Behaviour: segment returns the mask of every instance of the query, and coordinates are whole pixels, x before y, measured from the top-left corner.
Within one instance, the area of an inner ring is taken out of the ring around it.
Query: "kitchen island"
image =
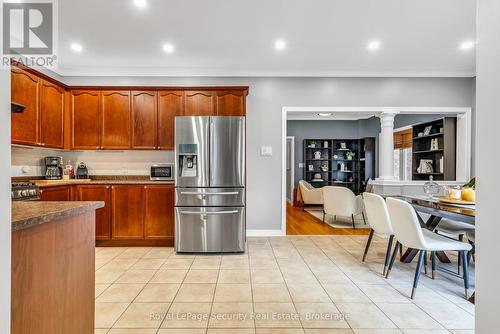
[[[94,332],[94,325],[95,221],[95,210],[103,207],[104,203],[99,201],[87,202],[55,202],[25,201],[12,203],[12,243],[11,332],[18,334],[36,333],[40,334],[69,333],[89,334]]]

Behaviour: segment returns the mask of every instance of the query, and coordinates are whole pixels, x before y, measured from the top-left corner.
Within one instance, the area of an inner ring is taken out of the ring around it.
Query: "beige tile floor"
[[[397,262],[388,281],[381,276],[387,240],[375,237],[366,262],[360,262],[367,236],[290,236],[270,238],[248,238],[248,250],[245,254],[227,255],[176,255],[172,248],[96,248],[96,334],[239,333],[278,333],[389,334],[396,333],[415,334],[474,333],[474,305],[464,300],[462,280],[451,272],[456,269],[456,255],[450,254],[453,264],[439,264],[435,281],[423,273],[415,300],[409,299],[415,265]],[[473,288],[474,264],[471,264],[471,279]]]

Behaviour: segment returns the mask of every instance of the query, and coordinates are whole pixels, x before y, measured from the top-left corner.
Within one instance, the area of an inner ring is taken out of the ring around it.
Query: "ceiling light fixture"
[[[286,41],[282,39],[279,39],[275,41],[274,45],[276,50],[280,51],[285,49],[286,47]]]
[[[327,117],[332,116],[332,113],[319,113],[316,115],[323,117]]]
[[[82,45],[78,43],[71,43],[71,45],[70,46],[73,51],[77,52],[81,52],[83,49]]]
[[[469,41],[465,41],[460,44],[460,49],[466,51],[464,50],[469,50],[474,48],[475,46],[475,41],[471,40],[467,40]]]
[[[374,41],[369,42],[367,46],[367,50],[371,51],[375,51],[379,49],[381,45],[381,42],[377,40],[372,40]]]
[[[148,5],[147,4],[146,0],[134,0],[134,4],[138,7],[140,8],[144,8]]]
[[[165,52],[170,54],[174,52],[175,50],[175,49],[174,45],[170,43],[167,43],[163,45],[163,49]]]

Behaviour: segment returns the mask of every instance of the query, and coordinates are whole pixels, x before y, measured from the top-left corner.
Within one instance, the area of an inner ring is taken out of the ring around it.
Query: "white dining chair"
[[[379,195],[372,193],[366,192],[362,194],[364,207],[368,224],[371,228],[370,234],[367,241],[362,260],[364,262],[371,244],[374,233],[384,236],[389,238],[384,263],[383,275],[385,276],[388,265],[394,237],[394,233],[392,228],[392,224],[390,219],[385,200]]]
[[[330,186],[326,186],[322,188],[323,190],[323,224],[325,221],[325,215],[333,215],[335,220],[337,216],[351,217],[353,229],[355,229],[355,216],[362,215],[365,223],[366,221],[363,212],[363,204],[361,195],[356,196],[350,189],[344,187]]]
[[[323,193],[321,188],[314,188],[311,184],[304,180],[300,180],[299,183],[299,188],[301,193],[303,204],[303,209],[307,206],[319,206],[323,205]]]
[[[396,240],[396,247],[391,257],[386,276],[388,278],[398,251],[398,244],[400,243],[407,247],[419,250],[419,257],[415,273],[413,287],[411,294],[413,300],[417,288],[421,269],[428,252],[430,252],[432,264],[432,276],[435,277],[436,255],[436,251],[459,251],[462,255],[463,276],[465,291],[465,298],[468,298],[469,279],[468,274],[468,268],[466,252],[470,251],[471,245],[467,243],[458,241],[442,236],[427,229],[421,227],[415,211],[411,205],[405,201],[389,197],[386,201],[389,214]]]
[[[442,219],[438,224],[435,229],[436,232],[444,235],[450,237],[458,239],[458,241],[464,241],[464,236],[471,232],[473,233],[475,229],[475,226],[467,223],[446,219]],[[457,271],[460,276],[461,260],[461,254],[459,251],[458,256],[458,269]]]

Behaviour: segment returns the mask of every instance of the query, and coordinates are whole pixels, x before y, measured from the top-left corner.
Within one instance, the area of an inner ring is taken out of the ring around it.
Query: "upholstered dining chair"
[[[460,241],[464,241],[464,236],[470,233],[475,231],[475,226],[467,223],[455,221],[447,219],[442,219],[438,224],[435,229],[436,232],[444,235],[450,237],[458,239]],[[461,260],[461,254],[459,251],[458,256],[458,269],[457,271],[460,276]]]
[[[368,252],[374,233],[387,237],[389,237],[384,264],[383,275],[385,276],[388,265],[392,247],[394,236],[392,225],[387,208],[385,200],[379,195],[372,193],[365,192],[362,196],[367,220],[368,220],[368,224],[371,228],[370,234],[367,241],[362,260],[364,262]]]
[[[355,216],[362,215],[365,222],[366,223],[363,211],[363,207],[362,196],[357,196],[349,189],[344,187],[330,186],[326,186],[322,188],[323,192],[323,203],[324,201],[323,209],[323,224],[325,221],[325,215],[333,215],[335,220],[337,216],[351,217],[353,229],[355,229]]]
[[[468,268],[466,252],[470,251],[472,247],[470,244],[458,241],[442,236],[427,229],[421,227],[415,211],[411,205],[405,201],[389,197],[386,201],[389,214],[396,240],[396,247],[391,257],[386,276],[388,278],[394,262],[398,249],[398,244],[400,243],[407,247],[419,250],[419,257],[416,268],[411,298],[414,298],[418,283],[423,262],[429,251],[431,256],[433,279],[436,265],[436,251],[459,251],[462,255],[463,276],[465,291],[465,298],[468,298],[469,279],[468,274]]]
[[[321,188],[315,188],[309,183],[304,180],[300,180],[299,183],[299,187],[304,205],[303,208],[306,206],[319,206],[323,205],[323,192]]]

